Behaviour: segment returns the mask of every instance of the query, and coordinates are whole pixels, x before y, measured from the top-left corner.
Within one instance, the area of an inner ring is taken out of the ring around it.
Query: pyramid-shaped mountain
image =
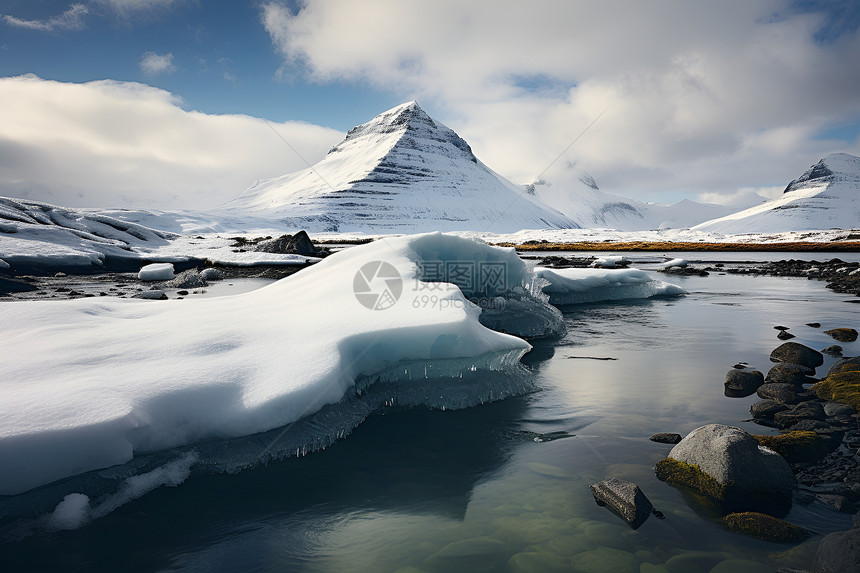
[[[413,101],[396,107],[349,131],[346,137],[313,167],[256,184],[218,211],[277,221],[279,226],[301,228],[316,232],[356,231],[374,233],[466,230],[508,232],[524,229],[577,228],[572,220],[524,192],[524,188],[504,179],[476,158],[469,145],[452,130],[431,118]]]
[[[741,233],[768,233],[794,231],[860,228],[860,158],[844,153],[835,153],[827,156],[811,167],[798,178],[790,182],[781,196],[751,208],[698,225],[692,229],[730,234]]]

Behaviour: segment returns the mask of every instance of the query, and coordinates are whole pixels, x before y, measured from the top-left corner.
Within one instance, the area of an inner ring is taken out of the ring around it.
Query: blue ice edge
[[[418,407],[441,410],[462,409],[530,392],[535,389],[533,373],[519,361],[528,349],[494,352],[471,358],[424,360],[397,363],[372,375],[358,377],[353,391],[339,401],[282,427],[244,437],[204,441],[193,445],[136,456],[127,463],[66,478],[18,495],[0,497],[0,519],[6,523],[0,528],[0,539],[26,536],[40,529],[76,529],[159,487],[175,487],[194,475],[225,473],[231,474],[262,465],[323,450],[349,435],[370,416],[385,410]]]

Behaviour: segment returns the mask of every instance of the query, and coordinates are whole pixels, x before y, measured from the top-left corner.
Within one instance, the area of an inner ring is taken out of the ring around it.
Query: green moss
[[[819,460],[829,453],[825,443],[814,431],[792,431],[783,434],[774,436],[758,435],[753,436],[760,444],[773,450],[781,455],[788,461],[793,463]]]
[[[811,534],[808,530],[775,517],[757,512],[731,513],[722,520],[730,530],[762,540],[779,543],[799,543],[808,538]]]
[[[821,398],[847,404],[860,411],[860,366],[853,363],[848,363],[821,381],[812,386],[813,391]]]
[[[716,479],[702,471],[698,465],[689,464],[670,458],[665,458],[657,463],[655,470],[656,476],[661,480],[674,485],[688,488],[704,494],[709,497],[719,501],[725,501],[727,485],[719,483]]]

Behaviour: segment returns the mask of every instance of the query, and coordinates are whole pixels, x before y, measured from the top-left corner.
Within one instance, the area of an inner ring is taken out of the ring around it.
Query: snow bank
[[[678,267],[685,268],[690,264],[687,260],[680,258],[674,258],[669,260],[662,264],[658,267],[662,269],[667,269],[673,267]]]
[[[548,282],[542,289],[545,294],[549,295],[549,303],[556,305],[563,305],[634,299],[642,299],[661,296],[674,296],[686,294],[685,290],[678,286],[654,279],[645,272],[638,269],[581,269],[577,268],[561,269],[552,269],[537,267],[535,271],[536,276]]]
[[[337,253],[310,268],[258,290],[235,296],[151,303],[126,299],[82,299],[52,302],[20,302],[3,306],[0,348],[0,495],[16,494],[53,481],[162,452],[195,446],[201,453],[226,451],[235,438],[273,430],[279,436],[250,448],[257,459],[324,446],[351,429],[383,400],[358,398],[384,388],[386,403],[466,406],[513,393],[517,386],[504,380],[525,374],[518,360],[531,347],[522,339],[485,328],[479,321],[482,304],[514,293],[523,298],[533,277],[513,250],[491,247],[479,241],[437,234],[386,239]],[[283,426],[307,418],[315,421],[313,442],[300,432],[289,444],[281,439]],[[79,521],[76,517],[88,511],[80,498],[72,498],[56,516],[58,526]],[[231,460],[234,468],[250,463],[245,451]]]
[[[175,277],[173,264],[169,263],[153,263],[145,266],[141,268],[138,274],[138,278],[143,281],[164,281],[173,279]]]
[[[623,256],[605,256],[596,258],[591,264],[592,267],[599,268],[615,268],[627,266],[631,263],[630,259]]]

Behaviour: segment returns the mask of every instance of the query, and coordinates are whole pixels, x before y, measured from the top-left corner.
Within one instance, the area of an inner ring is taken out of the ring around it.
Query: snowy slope
[[[151,249],[166,246],[176,235],[124,220],[98,210],[71,209],[34,201],[0,197],[0,259],[13,266],[40,265],[50,265],[57,268],[74,267],[101,267],[109,257],[118,261],[140,259],[139,249]]]
[[[522,188],[504,179],[478,160],[467,143],[450,129],[432,119],[413,101],[396,107],[351,130],[343,141],[333,148],[323,160],[308,169],[256,184],[214,213],[227,217],[263,218],[277,221],[280,226],[311,231],[359,231],[375,233],[404,233],[428,230],[485,230],[497,232],[510,232],[526,228],[571,228],[576,226],[571,220],[524,193]]]
[[[604,228],[625,231],[635,231],[674,228],[687,228],[704,221],[732,213],[734,209],[719,205],[699,203],[686,199],[671,205],[643,202],[601,191],[591,176],[570,166],[567,170],[556,173],[550,182],[545,178],[527,186],[528,193],[545,204],[559,211],[574,221],[581,229]]]
[[[842,153],[828,155],[787,186],[782,196],[757,206],[720,218],[697,225],[693,230],[731,234],[756,233],[771,233],[810,230],[838,229],[852,229],[860,227],[860,158]]]

